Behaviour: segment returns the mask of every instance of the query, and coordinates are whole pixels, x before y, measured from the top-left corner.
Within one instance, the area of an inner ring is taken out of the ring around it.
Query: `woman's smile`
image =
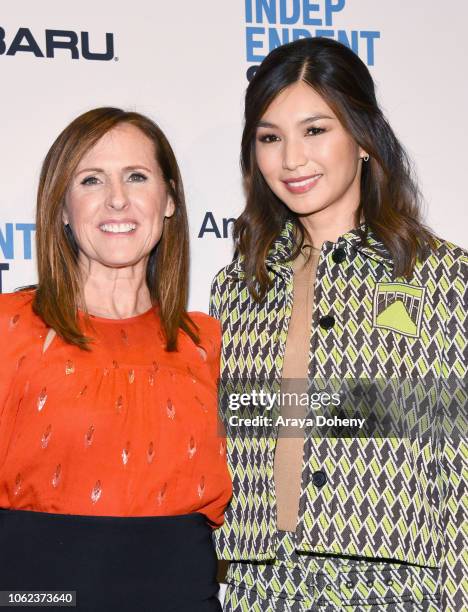
[[[137,222],[131,221],[121,220],[123,221],[107,221],[99,225],[99,228],[102,232],[107,233],[114,235],[125,235],[127,236],[134,233],[137,227]]]
[[[323,174],[314,174],[316,175],[295,178],[289,179],[284,179],[283,182],[290,193],[296,194],[300,194],[305,193],[311,190],[318,182],[322,175]]]

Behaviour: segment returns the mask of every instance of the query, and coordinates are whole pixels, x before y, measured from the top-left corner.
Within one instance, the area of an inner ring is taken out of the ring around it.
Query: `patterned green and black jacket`
[[[297,549],[304,552],[327,553],[396,560],[440,568],[443,610],[466,610],[468,565],[466,512],[467,446],[464,436],[445,436],[443,442],[393,437],[381,438],[319,438],[306,435],[298,522],[296,532]],[[382,243],[370,231],[367,246],[363,245],[358,231],[350,231],[334,242],[323,243],[315,283],[315,300],[309,359],[309,379],[435,378],[444,381],[458,381],[457,401],[460,411],[466,410],[468,261],[467,252],[445,241],[437,241],[437,249],[417,263],[411,280],[393,277],[392,259]],[[211,314],[221,320],[223,333],[221,378],[280,378],[293,298],[293,274],[288,260],[293,249],[294,227],[289,221],[272,247],[266,261],[272,285],[264,299],[256,304],[247,290],[241,259],[236,259],[218,273],[212,285]],[[275,437],[228,437],[229,468],[233,479],[233,499],[225,514],[225,524],[215,534],[219,558],[234,560],[263,560],[275,557],[276,537],[276,505],[273,472]],[[316,472],[326,473],[325,483],[315,477]]]

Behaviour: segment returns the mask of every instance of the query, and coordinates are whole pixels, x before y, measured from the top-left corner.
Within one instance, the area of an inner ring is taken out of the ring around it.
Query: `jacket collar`
[[[360,253],[364,256],[370,258],[391,268],[393,267],[393,259],[390,252],[384,244],[367,224],[363,223],[359,228],[350,231],[344,234],[338,241],[345,240],[352,248]],[[364,240],[364,236],[366,236],[366,244],[363,244]]]
[[[364,256],[383,264],[391,268],[394,264],[390,253],[383,243],[380,241],[371,228],[364,223],[358,228],[349,231],[342,235],[335,243],[329,242],[325,242],[322,249],[327,248],[329,250],[333,249],[333,245],[342,246],[346,243],[354,250],[360,253]],[[295,240],[294,224],[290,219],[285,223],[280,233],[274,242],[265,260],[266,266],[274,272],[279,274],[291,272],[287,262],[293,251]],[[243,275],[242,264],[243,257],[238,257],[232,264],[231,274],[238,276]],[[365,245],[363,243],[363,238],[367,230],[367,241]]]

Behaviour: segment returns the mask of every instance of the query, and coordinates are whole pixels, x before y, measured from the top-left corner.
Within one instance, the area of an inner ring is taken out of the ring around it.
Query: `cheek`
[[[346,137],[341,136],[329,141],[326,148],[324,148],[322,157],[325,163],[329,166],[329,170],[338,174],[343,174],[347,175],[351,172],[355,172],[358,164],[358,147],[355,142]]]
[[[86,195],[77,195],[71,194],[66,200],[65,209],[70,223],[77,228],[85,225],[90,222],[95,212],[96,204],[96,198],[92,194]]]
[[[279,157],[279,152],[278,147],[258,147],[256,151],[256,159],[257,165],[260,171],[266,180],[273,176],[279,170],[281,170],[281,165],[278,161]]]
[[[166,194],[158,191],[151,191],[144,196],[141,201],[141,206],[140,208],[143,218],[153,230],[160,227],[164,220],[166,208],[167,198]]]

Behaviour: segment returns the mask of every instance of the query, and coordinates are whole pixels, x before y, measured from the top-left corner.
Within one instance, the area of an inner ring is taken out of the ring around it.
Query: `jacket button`
[[[320,326],[324,329],[327,330],[331,329],[335,324],[335,319],[332,315],[327,315],[320,318],[319,321]]]
[[[327,476],[326,475],[323,471],[320,470],[315,472],[312,475],[312,481],[314,485],[320,488],[321,487],[325,484],[327,480]]]
[[[332,254],[332,260],[336,263],[338,264],[343,262],[346,258],[346,251],[342,248],[340,247],[335,250]]]

